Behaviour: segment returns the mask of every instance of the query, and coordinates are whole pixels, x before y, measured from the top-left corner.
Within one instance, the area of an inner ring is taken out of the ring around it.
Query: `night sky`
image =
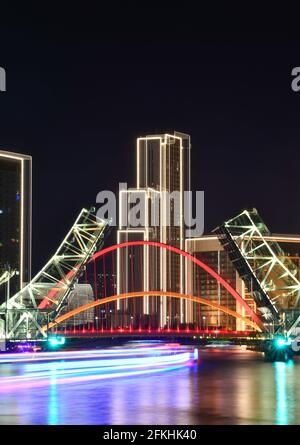
[[[191,134],[192,147],[192,189],[205,191],[205,233],[244,208],[255,206],[273,233],[300,233],[300,130],[300,94],[291,90],[291,69],[300,65],[300,43],[281,34],[216,31],[181,24],[179,19],[168,24],[162,19],[150,24],[123,21],[121,10],[117,19],[111,15],[99,15],[90,22],[77,15],[76,20],[49,22],[45,19],[28,21],[22,14],[11,25],[8,21],[0,30],[0,65],[7,71],[7,91],[0,94],[0,148],[33,155],[33,242],[34,270],[41,266],[62,239],[83,206],[95,205],[96,194],[103,189],[116,190],[119,182],[128,182],[129,186],[135,186],[135,139],[139,136],[176,130]]]

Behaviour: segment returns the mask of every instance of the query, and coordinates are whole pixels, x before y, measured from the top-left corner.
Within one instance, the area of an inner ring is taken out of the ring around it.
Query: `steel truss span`
[[[0,318],[5,319],[5,332],[0,333],[0,337],[8,339],[15,338],[20,339],[24,338],[33,339],[40,336],[47,337],[41,327],[49,320],[53,320],[58,316],[83,269],[90,257],[97,249],[101,249],[109,226],[109,222],[96,217],[94,208],[89,209],[82,209],[74,224],[56,252],[38,274],[23,288],[0,307]]]
[[[158,296],[170,297],[179,299],[183,299],[201,304],[203,304],[215,309],[219,310],[238,319],[239,319],[257,331],[261,332],[262,331],[261,327],[254,322],[238,313],[230,309],[213,302],[205,298],[195,296],[187,294],[183,294],[174,292],[154,291],[139,291],[116,295],[109,297],[103,298],[87,304],[75,309],[59,317],[54,321],[46,325],[42,328],[44,332],[67,320],[72,317],[92,308],[103,305],[120,300],[130,299],[135,298],[146,296],[154,297]]]
[[[235,217],[225,222],[215,230],[221,243],[239,274],[245,283],[263,317],[268,321],[274,322],[278,326],[289,329],[288,336],[300,320],[300,304],[300,282],[298,278],[298,268],[284,252],[278,243],[274,239],[268,240],[271,233],[261,218],[256,209],[244,211]]]

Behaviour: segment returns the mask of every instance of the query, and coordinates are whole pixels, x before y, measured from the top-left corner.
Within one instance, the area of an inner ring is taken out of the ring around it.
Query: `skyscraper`
[[[174,134],[149,135],[137,139],[137,180],[136,189],[130,189],[120,192],[119,201],[120,215],[129,210],[133,195],[144,195],[145,214],[146,218],[144,226],[131,227],[129,222],[120,220],[118,235],[118,242],[137,240],[144,240],[157,241],[183,249],[185,245],[184,206],[184,191],[190,191],[190,136],[175,131]],[[143,290],[154,290],[184,292],[185,282],[185,269],[184,260],[178,256],[164,250],[156,251],[145,246],[143,265],[133,269],[144,274]],[[174,302],[168,298],[159,296],[150,300],[146,295],[143,299],[143,314],[158,314],[160,327],[170,324],[186,323],[187,306],[182,300]],[[118,256],[118,293],[130,291],[127,266],[128,250],[124,249]],[[168,198],[173,192],[177,192],[178,202]],[[158,224],[154,223],[153,212],[158,212]],[[151,264],[151,277],[148,273]],[[139,270],[142,266],[144,270]],[[153,204],[157,201],[158,205]]]
[[[31,223],[32,201],[32,160],[31,156],[5,151],[0,151],[0,274],[9,267],[16,272],[11,281],[10,290],[12,295],[18,291],[31,277]],[[4,290],[0,288],[0,303],[4,301]]]

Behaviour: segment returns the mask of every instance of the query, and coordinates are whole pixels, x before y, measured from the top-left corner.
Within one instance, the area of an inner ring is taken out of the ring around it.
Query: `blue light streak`
[[[4,377],[0,379],[0,392],[5,392],[24,387],[47,385],[55,385],[63,383],[80,382],[92,380],[97,380],[167,371],[177,369],[190,363],[194,358],[193,351],[178,347],[174,348],[164,346],[159,348],[127,348],[111,350],[89,351],[83,351],[70,353],[46,353],[47,358],[41,353],[32,362],[32,357],[28,357],[27,362],[24,368],[25,373],[22,375],[17,375],[9,377]],[[10,363],[19,363],[20,359],[14,353],[14,358],[10,357]],[[54,399],[54,394],[52,390],[53,410],[51,417],[55,418]],[[48,357],[48,363],[44,362]],[[36,362],[42,358],[40,363]],[[80,359],[74,360],[75,357]],[[92,355],[92,359],[88,358]]]

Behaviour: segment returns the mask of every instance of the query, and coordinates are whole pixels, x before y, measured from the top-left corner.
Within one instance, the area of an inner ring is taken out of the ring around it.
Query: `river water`
[[[199,424],[300,424],[300,359],[288,362],[267,363],[261,354],[240,349],[227,350],[215,348],[216,349],[199,349],[199,362],[175,370],[150,374],[92,381],[84,381],[57,385],[54,378],[46,385],[36,387],[12,388],[8,391],[0,392],[0,424],[104,424],[108,425],[121,424]],[[0,385],[9,376],[18,375],[26,374],[26,364],[0,364]]]

